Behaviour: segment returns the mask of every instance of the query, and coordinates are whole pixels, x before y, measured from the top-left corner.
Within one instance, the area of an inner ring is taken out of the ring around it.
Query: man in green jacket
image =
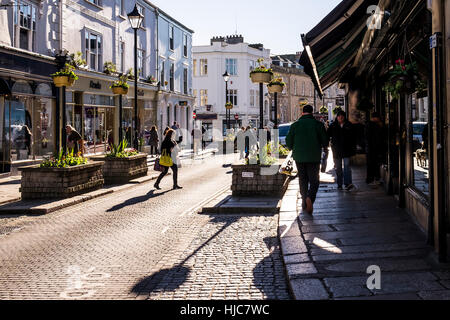
[[[329,140],[324,125],[313,117],[313,107],[307,104],[303,109],[303,113],[301,118],[291,126],[290,130],[286,138],[286,143],[288,148],[293,151],[293,156],[298,168],[300,184],[300,192],[302,196],[303,204],[303,210],[310,214],[313,214],[313,207],[320,184],[320,166],[323,148],[328,148]]]

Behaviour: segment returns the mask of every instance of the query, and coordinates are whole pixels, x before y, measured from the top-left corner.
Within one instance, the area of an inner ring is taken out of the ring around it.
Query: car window
[[[413,134],[416,135],[422,135],[423,131],[425,127],[425,125],[421,124],[413,124]]]
[[[279,136],[287,136],[287,135],[289,132],[290,126],[282,126],[280,127],[279,128]]]

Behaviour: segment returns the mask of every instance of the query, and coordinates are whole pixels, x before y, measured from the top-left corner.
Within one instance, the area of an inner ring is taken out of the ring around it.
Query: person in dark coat
[[[291,125],[289,132],[286,138],[287,148],[293,151],[293,157],[296,162],[299,174],[300,190],[302,197],[302,207],[308,214],[312,214],[314,209],[313,205],[316,199],[316,196],[320,186],[320,167],[323,148],[327,148],[329,144],[329,140],[323,123],[315,119],[313,115],[313,107],[307,104],[303,109],[302,117],[296,122]]]
[[[153,126],[150,131],[149,142],[150,148],[150,152],[151,156],[158,154],[159,139],[156,126]]]
[[[381,177],[380,174],[380,168],[383,162],[385,151],[386,146],[385,131],[384,126],[380,118],[379,113],[375,112],[371,115],[371,120],[368,124],[366,130],[366,140],[367,162],[367,177],[366,182],[371,185],[379,185]]]
[[[346,113],[343,111],[339,111],[335,121],[330,126],[327,133],[331,143],[336,172],[338,189],[342,191],[344,184],[347,191],[352,191],[355,187],[352,180],[352,172],[350,163],[350,159],[356,154],[356,136],[353,124],[346,119]]]
[[[169,129],[166,134],[162,143],[161,150],[161,155],[165,151],[168,155],[172,157],[173,161],[173,165],[171,167],[173,174],[173,188],[174,190],[183,188],[178,185],[178,166],[176,158],[172,153],[172,152],[176,153],[175,148],[179,148],[177,142],[174,140],[175,136],[175,132],[173,129]],[[161,190],[160,185],[159,187],[161,181],[164,177],[168,173],[169,167],[164,167],[164,169],[159,176],[154,186],[157,190]]]

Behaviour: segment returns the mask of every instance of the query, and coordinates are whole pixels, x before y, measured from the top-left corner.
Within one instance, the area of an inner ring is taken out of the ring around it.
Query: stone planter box
[[[232,168],[233,172],[232,183],[232,190],[233,196],[259,196],[278,197],[282,197],[286,191],[290,180],[289,177],[278,172],[282,164],[275,165],[278,171],[273,175],[261,175],[262,168],[270,168],[270,166],[250,165],[233,165]]]
[[[108,158],[104,156],[91,158],[92,161],[99,161],[104,162],[103,172],[103,176],[106,184],[110,185],[113,184],[121,184],[128,183],[129,181],[139,177],[146,176],[148,172],[147,159],[147,154],[140,154],[135,156],[126,158]]]
[[[41,168],[38,166],[23,167],[18,169],[22,174],[20,192],[23,199],[61,199],[68,198],[99,189],[103,187],[104,181],[102,171],[104,162],[91,163],[84,165],[66,168]]]

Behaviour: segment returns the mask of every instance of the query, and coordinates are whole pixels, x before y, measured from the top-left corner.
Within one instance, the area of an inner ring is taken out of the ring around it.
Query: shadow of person
[[[225,217],[214,216],[210,218],[212,223],[219,223],[223,224],[221,228],[213,234],[210,238],[205,241],[183,260],[171,268],[163,269],[149,276],[142,279],[137,283],[134,286],[130,292],[141,295],[151,295],[152,293],[173,292],[182,286],[187,280],[191,272],[191,268],[185,265],[187,262],[219,235],[229,226],[236,221],[239,217],[226,218]]]
[[[258,289],[264,294],[266,300],[288,300],[290,299],[288,286],[286,277],[284,273],[284,268],[281,256],[278,239],[277,237],[265,237],[264,241],[271,254],[266,257],[257,264],[253,270],[253,282]]]
[[[191,270],[189,267],[186,267],[181,264],[179,264],[171,268],[163,269],[149,276],[142,279],[132,288],[131,292],[138,294],[147,294],[163,292],[172,292],[178,289],[187,280]]]
[[[171,190],[158,193],[155,193],[155,190],[152,190],[145,195],[129,199],[122,203],[114,206],[106,211],[108,212],[112,212],[120,210],[128,206],[130,206],[143,202],[150,200],[150,199],[159,197],[171,191]]]

